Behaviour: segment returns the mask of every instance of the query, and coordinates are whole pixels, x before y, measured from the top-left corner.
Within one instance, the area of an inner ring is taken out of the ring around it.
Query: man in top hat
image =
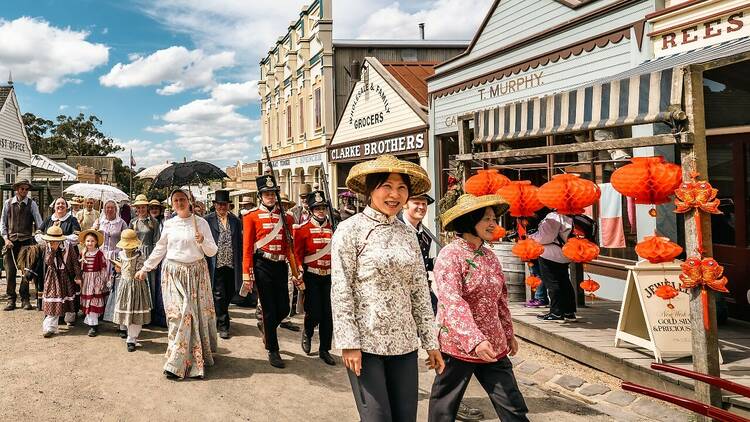
[[[229,339],[230,318],[228,310],[230,302],[242,285],[242,223],[240,219],[229,211],[229,190],[216,190],[213,204],[216,211],[206,215],[205,219],[209,225],[215,242],[219,249],[215,256],[207,258],[211,280],[217,320],[217,329],[221,338]]]
[[[9,311],[16,309],[16,278],[17,272],[16,259],[19,255],[21,248],[36,244],[32,234],[42,227],[43,222],[38,206],[28,194],[32,187],[30,182],[25,179],[12,184],[16,194],[4,202],[0,219],[0,234],[4,238],[3,256],[7,279],[7,289],[8,303],[4,310]],[[29,282],[26,277],[22,277],[19,290],[23,309],[31,310],[29,286]]]
[[[239,294],[244,297],[250,293],[254,284],[256,284],[262,309],[262,322],[261,327],[270,365],[283,369],[285,365],[280,356],[277,332],[277,328],[281,322],[290,312],[288,293],[288,256],[289,246],[285,236],[281,218],[283,218],[289,230],[293,227],[293,218],[289,215],[282,216],[276,195],[279,189],[270,175],[263,175],[256,179],[261,204],[243,217],[243,282]]]
[[[84,208],[78,211],[75,215],[76,219],[78,220],[82,230],[87,230],[93,227],[94,223],[98,220],[100,215],[98,211],[93,208],[95,200],[92,198],[85,198],[84,201]]]
[[[330,251],[331,247],[332,227],[328,217],[328,206],[322,191],[314,191],[307,195],[307,204],[313,215],[309,220],[295,229],[295,254],[298,262],[303,267],[299,270],[303,275],[303,280],[305,284],[305,308],[304,329],[302,336],[302,350],[309,355],[311,347],[311,341],[315,327],[319,325],[319,358],[329,365],[335,365],[335,361],[329,353],[333,334],[333,326],[331,304],[331,260]]]
[[[311,214],[308,206],[307,197],[312,191],[312,188],[310,184],[304,184],[300,186],[299,200],[298,204],[289,210],[293,214],[296,224],[302,225],[310,219]]]

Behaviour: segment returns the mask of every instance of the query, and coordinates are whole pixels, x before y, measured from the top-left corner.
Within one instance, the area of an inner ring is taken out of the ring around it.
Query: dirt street
[[[165,420],[334,421],[358,421],[355,405],[343,365],[329,367],[316,357],[304,356],[299,344],[299,334],[281,329],[282,355],[288,364],[285,370],[273,369],[267,362],[252,310],[232,307],[232,339],[220,341],[215,366],[209,369],[206,380],[169,381],[162,375],[163,355],[166,348],[166,330],[144,329],[141,346],[135,353],[127,353],[124,341],[117,336],[111,323],[103,325],[100,336],[92,339],[86,336],[87,328],[80,323],[72,328],[61,327],[62,333],[46,340],[41,334],[41,313],[33,311],[0,312],[0,420]],[[535,386],[521,384],[522,389],[531,410],[530,418],[534,421],[603,421],[616,419],[581,403]],[[615,386],[616,380],[580,365],[571,363],[528,343],[522,343],[519,357],[538,360],[544,366],[554,365],[558,372],[570,371]],[[468,403],[481,408],[490,420],[497,420],[486,394],[476,382],[472,382],[465,396]],[[426,420],[428,398],[433,375],[421,363],[419,421]],[[313,340],[313,351],[317,346],[317,339]]]

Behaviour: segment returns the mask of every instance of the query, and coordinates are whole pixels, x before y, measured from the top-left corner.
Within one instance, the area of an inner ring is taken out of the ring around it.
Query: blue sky
[[[252,0],[34,0],[4,0],[0,26],[0,77],[3,81],[12,70],[21,110],[51,119],[60,114],[75,115],[79,112],[95,114],[104,121],[103,131],[134,154],[139,167],[183,158],[208,160],[223,166],[259,157],[259,108],[257,94],[258,63],[306,2],[287,0],[268,2]],[[334,0],[334,38],[417,38],[417,22],[426,22],[428,39],[470,39],[490,5],[491,0],[426,0],[397,2],[378,0]]]

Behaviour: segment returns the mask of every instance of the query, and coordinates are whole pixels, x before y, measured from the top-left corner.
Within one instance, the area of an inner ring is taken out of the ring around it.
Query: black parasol
[[[226,173],[216,166],[210,163],[199,161],[192,161],[188,162],[174,163],[160,172],[155,178],[151,187],[155,189],[195,184],[206,184],[210,181],[215,180],[220,180],[228,177]]]

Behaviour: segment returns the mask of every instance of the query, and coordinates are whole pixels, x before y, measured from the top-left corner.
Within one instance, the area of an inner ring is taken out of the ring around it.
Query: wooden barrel
[[[493,245],[493,250],[500,261],[502,265],[508,292],[508,298],[509,302],[524,302],[526,298],[525,271],[525,263],[521,261],[518,257],[510,251],[515,244],[511,242],[501,242]]]

